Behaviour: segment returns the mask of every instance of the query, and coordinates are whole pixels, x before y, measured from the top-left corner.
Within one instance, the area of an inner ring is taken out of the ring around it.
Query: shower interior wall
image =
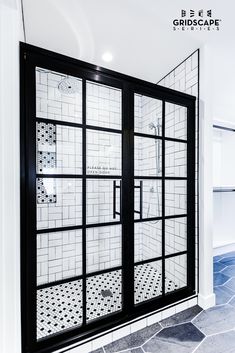
[[[199,144],[198,136],[199,118],[199,70],[200,70],[199,66],[200,60],[199,49],[190,55],[181,63],[175,68],[162,78],[158,83],[159,85],[179,91],[192,95],[196,97],[196,101],[195,130],[195,221],[196,219],[195,228],[195,279],[196,291],[198,291],[198,247],[199,229],[198,206],[199,189],[198,188],[199,162],[198,156]]]
[[[37,234],[37,281],[38,285],[76,276],[81,274],[82,268],[82,231],[78,230]],[[38,201],[37,208],[37,229],[42,229],[81,224],[82,217],[81,201],[82,197],[82,185],[79,179],[56,179],[56,184],[47,185],[47,189],[51,189],[51,201],[43,204]],[[37,101],[37,117],[81,123],[82,115],[82,84],[78,85],[78,92],[69,95],[59,91],[58,86],[65,76],[38,68],[36,75]],[[52,168],[53,172],[81,174],[82,147],[81,140],[82,132],[76,128],[57,125],[54,141],[38,141],[37,152],[42,154],[47,163],[46,168]],[[87,271],[91,272],[121,265],[121,225],[112,225],[87,229]],[[87,130],[87,174],[121,174],[121,135]],[[100,125],[117,129],[121,129],[121,90],[89,82],[87,86],[87,120],[90,125]],[[87,224],[108,222],[113,220],[113,179],[102,179],[96,180],[90,179],[87,183]],[[135,224],[135,262],[162,255],[162,237],[161,220]],[[162,118],[162,109],[161,102],[155,99],[135,94],[135,131],[153,135],[149,125]],[[135,138],[135,176],[156,175],[156,139]],[[166,219],[165,229],[166,255],[186,250],[186,218]],[[186,186],[184,180],[165,183],[166,193],[166,214],[186,214]],[[143,217],[154,216],[161,214],[161,181],[152,180],[143,180]],[[186,166],[186,144],[169,143],[166,147],[166,175],[171,176],[185,176]],[[166,102],[166,130],[168,136],[184,138],[186,123],[186,109]],[[166,259],[166,277],[172,281],[182,283],[186,282],[186,255]],[[135,200],[135,210],[139,207],[138,191]],[[53,164],[52,153],[56,154],[57,165]],[[117,193],[117,210],[120,206],[120,200]],[[135,180],[137,186],[140,180]]]

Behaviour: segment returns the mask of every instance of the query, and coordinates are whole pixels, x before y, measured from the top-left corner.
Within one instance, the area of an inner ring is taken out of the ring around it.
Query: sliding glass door
[[[194,97],[186,95],[68,58],[24,45],[22,49],[21,162],[22,264],[22,316],[23,344],[26,352],[47,352],[88,336],[186,297],[194,293],[195,201],[194,179],[195,175]]]

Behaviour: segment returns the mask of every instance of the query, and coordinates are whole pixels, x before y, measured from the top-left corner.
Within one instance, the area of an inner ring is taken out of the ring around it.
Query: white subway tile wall
[[[152,127],[152,123],[156,124],[159,123],[160,127],[157,135],[160,136],[162,135],[162,101],[149,97],[138,94],[135,94],[134,101],[135,117],[134,126],[134,131],[138,133],[142,133],[151,135],[155,135],[155,131]]]
[[[195,144],[196,146],[195,151],[196,163],[195,167],[196,171],[195,176],[195,202],[196,210],[195,214],[196,220],[196,227],[195,231],[196,239],[196,248],[195,277],[196,290],[197,290],[198,278],[198,258],[197,254],[198,244],[198,170],[198,121],[199,117],[198,106],[199,96],[198,92],[199,88],[199,82],[198,78],[199,72],[199,51],[197,50],[183,62],[162,79],[158,83],[159,85],[193,95],[196,97],[196,118],[195,127],[196,135]],[[173,137],[182,139],[186,139],[187,134],[186,117],[186,109],[183,107],[175,106],[170,103],[166,103],[166,137]],[[185,229],[183,224],[177,225],[180,219],[175,220],[174,229],[175,238],[173,243],[172,241],[172,251],[167,247],[171,253],[175,247],[180,252],[181,248],[185,249],[186,244],[184,239]],[[168,224],[166,224],[166,238],[170,239],[168,234],[172,234],[172,227]],[[173,273],[174,271],[175,263],[171,263]],[[182,266],[182,273],[184,273],[184,266]],[[188,219],[184,219],[185,225]],[[170,268],[168,271],[168,276],[170,273]],[[182,244],[182,247],[177,245]]]
[[[166,277],[169,281],[169,283],[166,282],[165,287],[165,292],[167,293],[173,291],[171,290],[179,289],[186,286],[187,284],[187,255],[181,255],[179,256],[173,257],[165,259],[165,275]],[[174,287],[172,289],[171,283],[174,283]]]
[[[165,141],[165,176],[168,177],[187,177],[187,144],[185,143],[169,141]]]
[[[87,205],[86,209],[87,217],[87,224],[95,224],[109,222],[116,222],[120,220],[120,215],[116,213],[114,219],[114,207],[113,203],[114,199],[114,182],[116,182],[116,186],[120,187],[120,180],[104,179],[87,179]],[[120,213],[120,188],[116,188],[116,212]]]
[[[87,112],[86,120],[88,125],[90,125],[109,128],[121,130],[122,124],[122,114],[121,116],[122,107],[121,90],[92,82],[87,82],[86,87],[86,114]]]
[[[141,222],[135,223],[135,262],[146,260],[156,257],[160,257],[162,254],[162,220],[155,220],[157,221]]]
[[[161,200],[162,196],[162,184],[161,180],[156,180],[146,179],[140,180],[136,179],[135,184],[136,187],[134,192],[135,194],[135,203],[134,207],[135,211],[135,219],[140,219],[140,214],[139,214],[141,205],[140,204],[140,198],[141,188],[139,188],[141,180],[142,181],[142,218],[150,218],[161,217],[162,213],[162,204]]]
[[[113,133],[102,131],[96,131],[87,129],[87,174],[98,175],[121,175],[121,147],[122,139],[121,134],[117,133]]]
[[[122,262],[122,246],[121,225],[115,225],[111,226],[106,226],[102,227],[88,228],[86,234],[86,242],[87,254],[86,258],[87,264],[87,271],[88,273],[107,269],[112,268],[117,266],[121,266]]]
[[[168,255],[187,250],[187,218],[185,217],[179,217],[181,218],[177,218],[167,219],[165,221],[165,254]]]
[[[151,138],[147,138],[135,136],[135,151],[134,149],[135,155],[135,176],[161,176],[162,157],[161,152],[162,154],[162,141]],[[159,154],[159,159],[156,165],[156,147]]]
[[[65,231],[37,234],[37,284],[39,285],[60,280],[74,276],[81,275],[82,263],[82,230],[72,230],[70,231]]]
[[[175,138],[185,140],[187,139],[187,108],[177,105],[166,102],[165,107],[165,137]]]
[[[43,180],[43,184],[47,194],[49,195],[54,194],[56,195],[56,203],[37,203],[37,229],[43,229],[63,227],[81,225],[82,221],[82,182],[80,179],[64,178],[39,178]]]

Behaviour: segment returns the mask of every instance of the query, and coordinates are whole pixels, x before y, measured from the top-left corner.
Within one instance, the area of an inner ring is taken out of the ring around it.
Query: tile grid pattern
[[[198,244],[198,206],[198,168],[199,164],[198,157],[198,125],[199,113],[198,100],[199,98],[198,93],[199,83],[198,78],[199,70],[198,51],[195,51],[194,53],[162,79],[158,83],[158,84],[168,88],[174,89],[186,93],[196,96],[196,124],[195,128],[196,134],[195,147],[195,156],[196,160],[195,169],[196,172],[195,177],[195,197],[196,213],[195,211],[196,227],[195,231],[196,239],[196,261],[195,268],[196,288],[197,290],[198,278],[198,258],[197,254]],[[166,119],[166,126],[170,125],[171,120]],[[181,137],[182,139],[185,135],[185,132]],[[184,130],[181,129],[182,134]],[[176,125],[174,121],[173,125]]]
[[[178,313],[168,318],[115,341],[91,353],[134,353],[173,353],[177,352],[182,353],[235,353],[235,251],[214,258],[214,282],[216,298],[216,306],[203,311],[200,307],[196,306]],[[76,350],[71,350],[71,353],[76,352]]]

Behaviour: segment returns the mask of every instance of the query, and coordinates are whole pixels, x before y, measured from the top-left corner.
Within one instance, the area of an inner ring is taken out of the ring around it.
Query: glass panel
[[[113,226],[98,227],[92,228],[87,228],[86,232],[86,236],[87,266],[87,273],[93,272],[110,268],[120,266],[122,262],[121,255],[122,257],[122,244],[121,229],[121,225],[115,225]]]
[[[87,294],[87,321],[89,322],[100,317],[112,314],[121,310],[122,308],[122,270],[117,270],[87,278],[86,282]]]
[[[135,94],[135,102],[134,100],[135,108],[134,106],[135,112],[135,122],[134,120],[135,129],[134,127],[135,132],[148,134],[160,136],[162,135],[162,101],[149,97],[138,94]]]
[[[135,223],[135,242],[134,240],[135,248],[135,262],[146,260],[156,257],[162,256],[162,220],[156,220],[158,221],[142,222]]]
[[[121,175],[121,134],[112,133],[101,131],[87,130],[87,174],[104,175]]]
[[[162,213],[162,184],[161,180],[135,180],[135,203],[134,207],[135,211],[135,219],[140,219],[142,214],[142,218],[150,218],[161,217]]]
[[[82,275],[82,230],[78,229],[78,230],[65,231],[48,233],[37,234],[37,284],[39,285],[56,281],[75,276]]]
[[[169,103],[166,103],[165,108],[165,136],[168,137],[181,139],[186,140],[187,138],[187,109],[188,108],[177,105]]]
[[[165,259],[165,275],[166,279],[165,286],[165,292],[168,293],[176,290],[186,286],[187,284],[187,255],[182,255],[178,256]]]
[[[77,123],[82,123],[82,80],[78,78],[60,73],[37,67],[36,70],[36,113],[37,117],[49,119],[65,121]]]
[[[65,178],[67,179],[59,178],[37,178],[37,229],[55,228],[69,226],[81,225],[82,219],[82,181],[79,179]]]
[[[120,186],[120,180],[100,179],[87,179],[87,210],[86,208],[87,216],[87,224],[103,223],[112,221],[116,222],[120,220],[120,195],[121,191]]]
[[[167,216],[185,214],[187,213],[187,184],[185,180],[166,180],[165,183],[165,215]]]
[[[78,280],[56,285],[42,289],[37,290],[37,340],[64,330],[78,326],[82,325],[82,279]]]
[[[187,175],[187,145],[188,144],[184,143],[169,141],[165,141],[165,175],[168,177],[186,177]]]
[[[51,123],[37,122],[37,172],[44,174],[82,174],[82,129],[60,125],[56,125]]]
[[[135,146],[134,153],[135,163],[134,161],[135,169],[135,176],[161,176],[162,172],[162,141],[159,139],[150,138],[146,138],[135,136]]]
[[[135,298],[134,302],[137,304],[142,302],[162,295],[162,265],[161,261],[157,261],[148,263],[135,266]]]
[[[178,252],[186,251],[187,249],[187,218],[185,217],[180,218],[166,219],[165,222],[165,253],[166,255],[171,254]]]
[[[121,90],[119,89],[92,82],[87,82],[87,89],[86,93],[87,101],[87,115],[86,120],[88,125],[117,129],[121,130],[121,113],[122,105]]]

